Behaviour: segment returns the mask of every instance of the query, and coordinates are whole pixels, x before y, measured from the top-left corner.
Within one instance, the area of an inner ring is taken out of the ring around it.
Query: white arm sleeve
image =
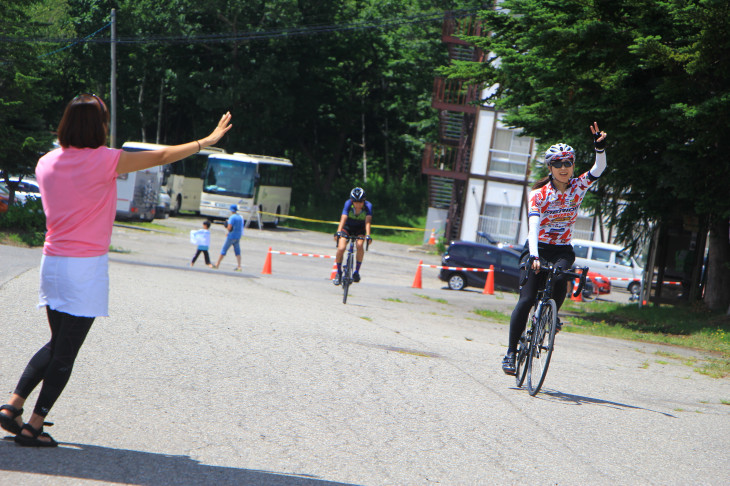
[[[605,151],[601,152],[596,152],[595,162],[593,167],[589,171],[593,177],[598,178],[602,174],[606,167],[606,156]]]
[[[535,215],[529,217],[528,222],[528,242],[530,254],[532,256],[538,256],[538,244],[539,222],[539,216],[533,216]]]

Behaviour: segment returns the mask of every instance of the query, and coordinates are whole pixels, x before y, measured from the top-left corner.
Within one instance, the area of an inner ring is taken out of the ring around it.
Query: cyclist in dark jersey
[[[337,273],[333,281],[333,285],[340,285],[342,273],[342,263],[347,244],[347,240],[338,236],[345,235],[359,236],[366,235],[368,242],[372,241],[370,236],[372,217],[372,204],[366,200],[364,190],[359,187],[354,187],[351,192],[349,199],[345,202],[338,227],[335,237],[335,241],[338,246],[336,256]],[[352,276],[354,282],[360,282],[360,277],[359,271],[364,257],[364,240],[356,240],[356,265],[355,270]]]
[[[602,174],[606,166],[605,143],[607,134],[599,130],[595,121],[590,128],[593,135],[596,155],[593,167],[579,177],[573,178],[575,152],[571,146],[561,143],[552,146],[545,152],[545,162],[551,174],[536,183],[529,195],[528,224],[528,242],[521,256],[521,272],[528,272],[527,280],[520,290],[520,296],[511,317],[507,352],[502,363],[503,372],[509,375],[515,375],[515,355],[520,337],[525,330],[528,316],[537,294],[538,289],[546,274],[539,275],[540,267],[538,256],[568,271],[574,263],[575,255],[571,244],[573,228],[578,215],[578,210],[583,199],[589,188]],[[552,296],[559,310],[565,299],[569,277],[562,275],[555,280]],[[529,257],[535,257],[531,267],[534,272],[530,272],[525,267]],[[562,327],[558,319],[558,330]]]

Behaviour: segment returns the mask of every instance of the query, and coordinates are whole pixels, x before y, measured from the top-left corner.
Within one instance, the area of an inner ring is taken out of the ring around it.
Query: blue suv
[[[512,248],[464,241],[453,241],[442,258],[442,266],[477,268],[488,268],[493,264],[495,269],[494,282],[497,289],[515,292],[519,290],[519,262],[520,252]],[[488,272],[473,272],[461,270],[440,269],[439,279],[448,283],[449,288],[453,290],[461,290],[468,286],[484,288]]]

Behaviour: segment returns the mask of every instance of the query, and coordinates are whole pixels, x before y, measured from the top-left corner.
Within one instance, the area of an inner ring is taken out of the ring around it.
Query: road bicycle
[[[349,287],[353,282],[353,276],[355,261],[354,255],[355,251],[355,242],[358,240],[366,240],[366,251],[369,248],[370,238],[366,236],[351,236],[345,233],[337,233],[338,240],[339,242],[339,238],[346,238],[349,244],[346,257],[342,267],[341,284],[343,291],[343,304],[346,304],[348,295]]]
[[[577,279],[579,283],[573,295],[577,297],[582,291],[586,282],[588,267],[578,268],[582,273],[566,271],[540,258],[541,272],[548,272],[544,283],[538,290],[534,305],[528,319],[528,325],[519,342],[516,359],[515,374],[517,386],[521,388],[526,378],[528,391],[531,396],[535,396],[539,391],[545,380],[554,347],[555,337],[557,330],[557,306],[552,296],[554,278],[564,274]],[[526,270],[520,281],[520,288],[524,285],[527,279],[534,257],[530,257],[525,264]]]

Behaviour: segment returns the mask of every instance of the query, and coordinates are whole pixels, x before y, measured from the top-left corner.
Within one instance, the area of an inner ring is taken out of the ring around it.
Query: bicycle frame
[[[564,275],[579,279],[579,283],[574,292],[574,296],[580,295],[585,285],[588,268],[583,268],[581,273],[566,271],[540,258],[541,270],[548,272],[545,284],[538,290],[533,309],[529,318],[529,325],[520,340],[516,361],[516,383],[520,388],[527,377],[528,391],[532,397],[537,394],[545,380],[554,346],[554,341],[557,330],[557,305],[552,298],[553,286],[553,278]],[[534,259],[530,257],[526,264],[526,270],[520,282],[521,287],[525,284]]]
[[[354,282],[352,277],[354,264],[355,242],[358,240],[367,240],[366,251],[369,247],[369,240],[364,236],[357,236],[345,235],[343,236],[338,236],[338,242],[340,238],[346,238],[348,242],[347,254],[342,268],[341,285],[343,289],[343,304],[346,304],[350,284]]]

